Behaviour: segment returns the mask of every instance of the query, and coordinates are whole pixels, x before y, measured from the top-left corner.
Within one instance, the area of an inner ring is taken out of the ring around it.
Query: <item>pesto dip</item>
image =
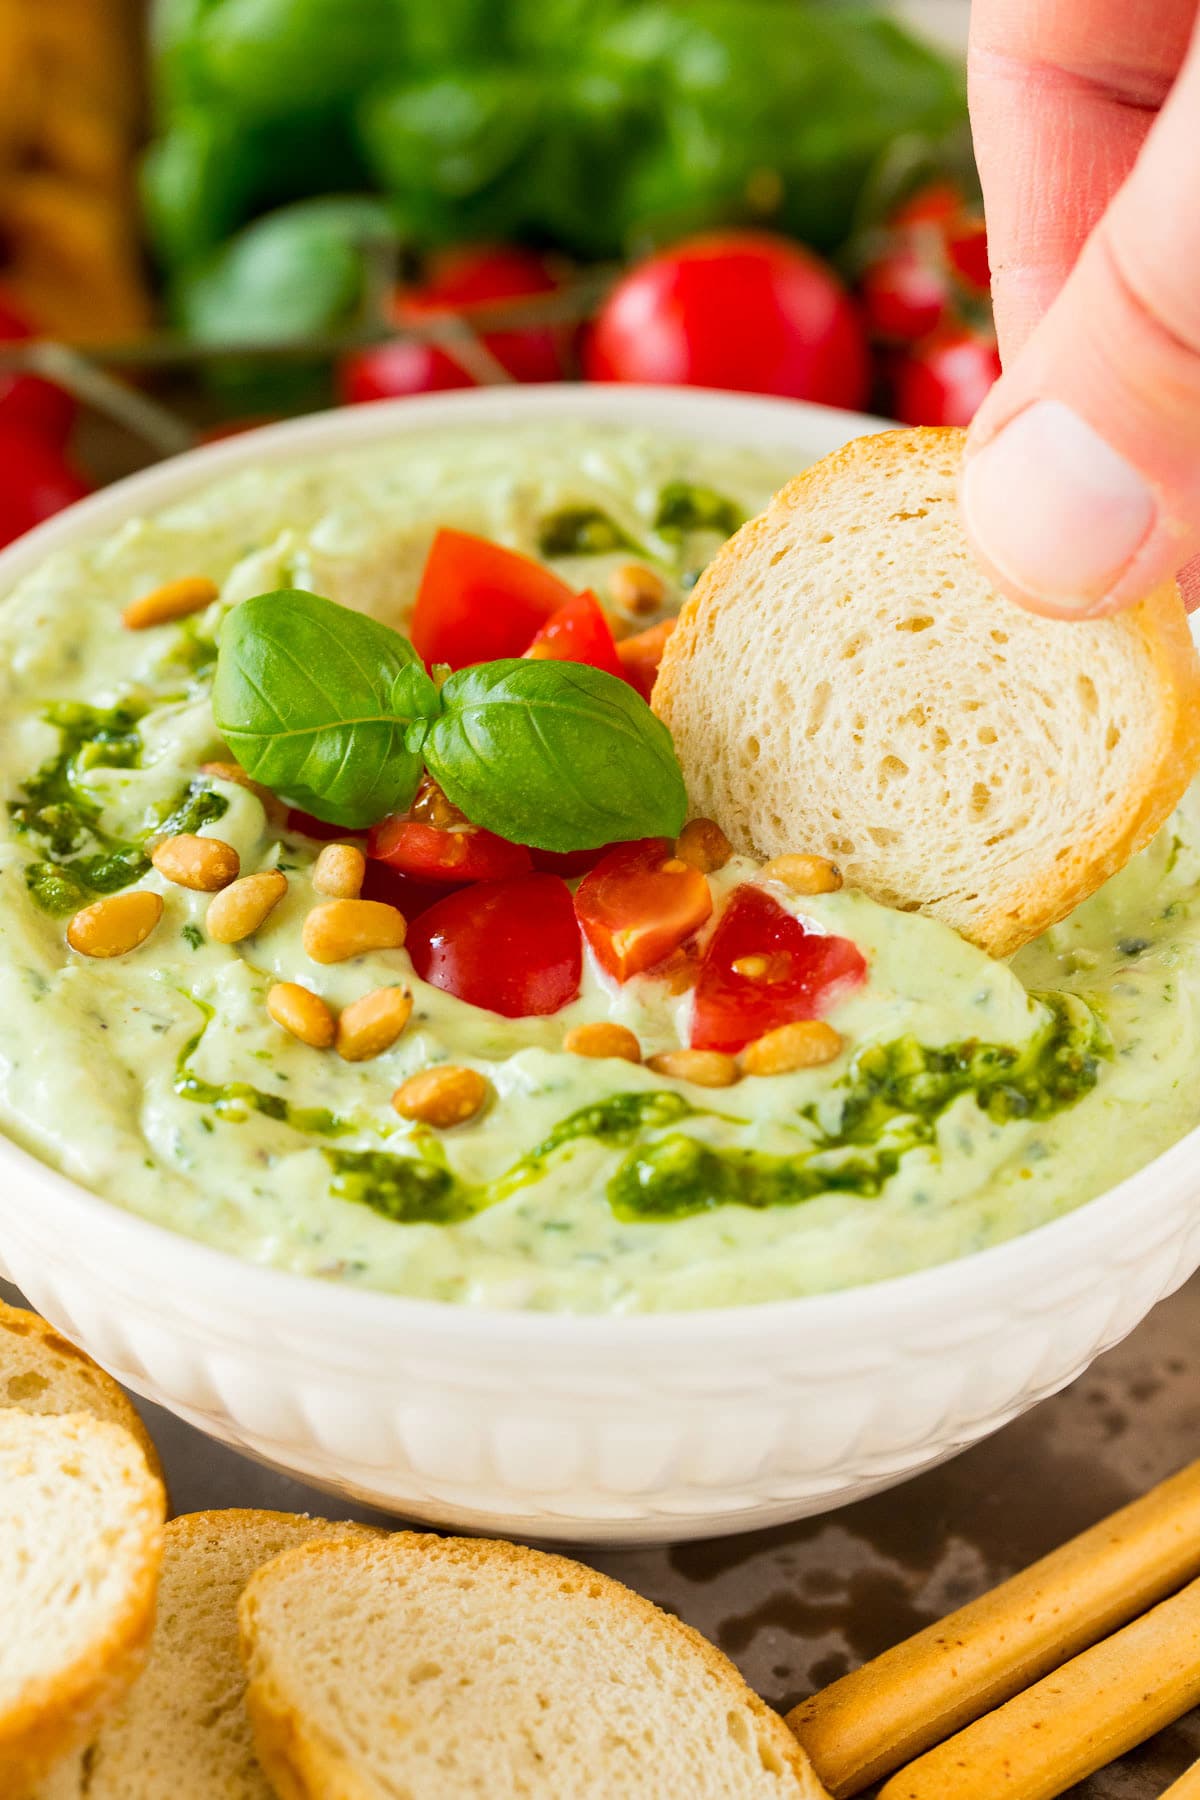
[[[1071,917],[1007,963],[996,962],[932,919],[892,911],[848,890],[799,899],[774,883],[770,894],[813,929],[852,939],[868,962],[868,977],[829,1012],[845,1050],[829,1065],[705,1090],[631,1063],[569,1055],[561,1046],[572,1025],[610,1019],[634,1030],[646,1056],[687,1043],[690,997],[651,972],[616,986],[586,952],[580,997],[553,1016],[505,1020],[417,980],[404,949],[319,966],[301,947],[318,841],[273,823],[253,791],[200,771],[229,754],[214,729],[210,696],[216,630],[229,607],[270,589],[307,588],[404,629],[435,527],[450,524],[542,557],[574,585],[607,597],[615,566],[635,556],[663,575],[670,612],[726,534],[793,471],[754,458],[622,431],[546,426],[421,436],[333,459],[243,472],[99,543],[51,558],[6,598],[1,611],[0,1124],[15,1141],[116,1205],[255,1262],[411,1295],[491,1306],[600,1312],[689,1308],[765,1301],[875,1281],[996,1244],[1073,1208],[1137,1169],[1199,1121],[1200,821],[1193,798],[1143,854]],[[148,844],[164,831],[214,834],[237,848],[243,872],[282,868],[289,893],[256,935],[230,947],[205,932],[206,895],[168,884],[149,863]],[[385,1055],[357,1065],[288,1037],[265,1012],[266,990],[280,979],[304,983],[337,1010],[376,987],[403,983],[415,997],[409,1027]],[[162,894],[164,917],[139,951],[92,961],[66,948],[65,920],[83,904],[135,885]],[[486,1076],[493,1098],[476,1120],[445,1132],[400,1119],[389,1100],[406,1077],[438,1063],[467,1064]],[[211,576],[222,595],[204,614],[141,632],[122,630],[121,607],[163,581]],[[761,871],[738,857],[711,878],[716,906]]]

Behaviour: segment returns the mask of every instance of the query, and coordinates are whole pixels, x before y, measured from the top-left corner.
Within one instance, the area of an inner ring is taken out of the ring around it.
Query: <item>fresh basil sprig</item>
[[[632,838],[676,835],[686,816],[686,792],[669,733],[629,684],[585,664],[513,659],[479,665],[450,676],[439,691],[406,639],[380,623],[301,590],[284,590],[247,601],[229,614],[222,629],[214,694],[215,723],[251,777],[315,816],[348,828],[362,828],[410,804],[424,766],[472,822],[505,838],[549,851],[566,852]]]
[[[411,803],[423,771],[422,747],[429,724],[441,709],[438,691],[409,641],[379,622],[303,590],[282,590],[252,598],[230,612],[222,626],[213,696],[214,720],[236,758],[254,779],[313,815],[346,828],[363,827]]]

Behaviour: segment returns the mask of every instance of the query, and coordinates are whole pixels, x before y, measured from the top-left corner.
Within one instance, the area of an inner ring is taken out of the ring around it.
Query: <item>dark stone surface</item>
[[[1070,1388],[948,1464],[883,1495],[825,1516],[739,1538],[583,1556],[681,1616],[719,1644],[767,1699],[782,1708],[1007,1576],[1177,1469],[1200,1451],[1200,1276]],[[227,1506],[263,1506],[364,1518],[372,1516],[261,1468],[153,1407],[141,1406],[165,1462],[176,1511]],[[1199,1711],[1072,1792],[1072,1800],[1151,1800],[1200,1753]]]

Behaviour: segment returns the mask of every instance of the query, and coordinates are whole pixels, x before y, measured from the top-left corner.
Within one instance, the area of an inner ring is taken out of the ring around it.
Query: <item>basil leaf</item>
[[[438,692],[408,640],[378,622],[306,591],[286,589],[249,599],[229,613],[222,627],[213,697],[215,721],[235,757],[254,779],[316,817],[352,829],[365,827],[410,803],[422,774],[424,734],[441,707]]]
[[[620,679],[582,664],[544,660],[509,659],[468,668],[450,676],[441,691],[444,712],[430,730],[424,749],[428,767],[451,801],[475,823],[513,841],[560,853],[649,836],[675,836],[684,822],[688,801],[669,733],[637,693]]]

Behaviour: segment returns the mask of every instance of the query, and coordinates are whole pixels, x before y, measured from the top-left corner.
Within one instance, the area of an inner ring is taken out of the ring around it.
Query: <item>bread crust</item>
[[[1126,613],[1088,625],[1136,635],[1151,666],[1158,696],[1155,737],[1138,789],[1126,792],[1086,844],[1064,837],[1055,859],[982,902],[969,927],[956,928],[995,957],[1005,957],[1068,914],[1148,843],[1170,814],[1200,767],[1200,665],[1177,584],[1168,582]],[[894,472],[913,456],[954,491],[966,433],[952,428],[916,428],[856,439],[799,474],[781,489],[764,513],[743,526],[705,570],[667,643],[651,702],[674,735],[686,778],[708,765],[713,755],[711,728],[690,741],[688,695],[710,678],[705,645],[720,634],[723,612],[763,557],[767,546],[800,519],[810,520],[826,503],[842,502],[864,476]],[[782,846],[749,841],[734,818],[716,819],[744,852],[776,854]],[[758,610],[771,609],[773,595],[759,586]],[[1048,631],[1078,631],[1076,624],[1045,621]],[[737,728],[735,710],[726,702],[723,718],[730,730]],[[868,588],[874,571],[864,566],[860,581]],[[928,608],[937,604],[925,593],[913,596]],[[728,691],[727,669],[718,676]]]
[[[698,1632],[617,1581],[562,1557],[499,1540],[442,1538],[429,1534],[406,1532],[391,1535],[381,1544],[361,1546],[364,1556],[417,1561],[429,1559],[455,1570],[500,1565],[531,1584],[579,1593],[632,1617],[659,1641],[665,1654],[696,1659],[731,1700],[749,1708],[779,1759],[779,1765],[794,1777],[799,1800],[829,1800],[805,1753],[781,1717],[747,1687],[733,1664]],[[319,1589],[324,1585],[320,1564],[346,1548],[335,1540],[317,1540],[287,1551],[259,1571],[248,1583],[239,1606],[239,1628],[248,1677],[246,1700],[260,1760],[281,1800],[367,1800],[376,1788],[350,1767],[298,1709],[273,1670],[269,1645],[260,1637],[259,1608],[272,1586],[306,1572]]]
[[[23,1800],[55,1764],[86,1744],[130,1687],[143,1666],[153,1624],[166,1504],[162,1483],[148,1470],[138,1444],[121,1426],[82,1413],[59,1416],[66,1436],[82,1442],[101,1433],[128,1445],[130,1453],[127,1477],[129,1522],[140,1540],[136,1562],[121,1604],[102,1636],[54,1673],[29,1682],[0,1718],[0,1792],[9,1800]]]

